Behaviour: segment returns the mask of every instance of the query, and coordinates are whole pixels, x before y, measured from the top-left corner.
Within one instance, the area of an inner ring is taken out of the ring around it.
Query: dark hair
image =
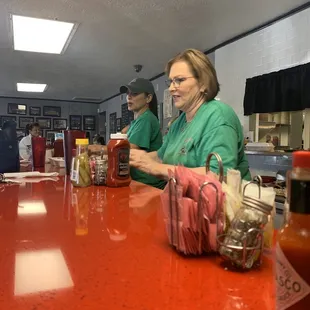
[[[30,128],[30,124],[27,124],[25,127],[25,134],[26,136],[29,135]]]
[[[97,144],[104,145],[105,145],[105,140],[103,136],[99,136],[96,140]]]
[[[10,120],[8,120],[4,122],[2,126],[2,128],[3,130],[7,128],[10,128],[15,127],[16,129],[16,121]]]
[[[35,127],[39,127],[40,129],[40,124],[36,122],[29,124],[28,130],[30,131]]]
[[[149,104],[149,108],[150,110],[156,117],[158,120],[158,103],[156,94],[154,94],[156,93],[152,94],[152,99],[150,103]],[[146,95],[148,95],[147,93]]]

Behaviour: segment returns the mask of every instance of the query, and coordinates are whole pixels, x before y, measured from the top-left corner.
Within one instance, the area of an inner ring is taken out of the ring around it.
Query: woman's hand
[[[157,163],[156,161],[149,156],[148,157],[148,153],[142,150],[135,149],[131,149],[130,152],[130,166],[134,167],[140,170],[149,174],[152,174],[152,166],[156,165]]]

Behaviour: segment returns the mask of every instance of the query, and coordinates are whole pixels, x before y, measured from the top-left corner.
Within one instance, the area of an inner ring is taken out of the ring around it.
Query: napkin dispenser
[[[3,128],[0,131],[0,173],[13,172],[17,172],[20,170],[19,155],[19,148],[17,136],[16,131],[16,123],[13,121],[8,121],[3,124]]]

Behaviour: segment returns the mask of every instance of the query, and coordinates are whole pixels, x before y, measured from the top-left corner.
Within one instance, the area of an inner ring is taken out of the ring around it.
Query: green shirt
[[[159,122],[155,115],[148,109],[141,115],[136,119],[132,121],[129,128],[127,133],[129,142],[138,146],[147,152],[151,152],[156,151],[162,146],[162,134],[161,134]],[[165,181],[159,179],[154,176],[145,173],[135,168],[131,167],[130,172],[133,180],[159,188],[163,189],[165,185]]]
[[[166,137],[162,146],[158,151],[158,156],[162,159],[163,163],[174,165],[180,164],[190,168],[205,166],[208,154],[215,152],[221,156],[223,163],[225,174],[228,168],[236,169],[240,171],[243,179],[250,180],[250,175],[248,162],[244,150],[244,140],[242,127],[238,118],[233,109],[229,106],[217,100],[213,100],[203,104],[199,109],[191,122],[187,122],[185,113],[182,113],[176,121],[172,125]],[[215,157],[211,158],[210,169],[215,172],[218,172],[218,165]]]

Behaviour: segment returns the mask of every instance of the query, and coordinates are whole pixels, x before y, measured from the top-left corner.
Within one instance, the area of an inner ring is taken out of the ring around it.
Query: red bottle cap
[[[293,152],[293,167],[295,168],[299,167],[300,168],[310,168],[310,151],[295,151],[297,152]]]

